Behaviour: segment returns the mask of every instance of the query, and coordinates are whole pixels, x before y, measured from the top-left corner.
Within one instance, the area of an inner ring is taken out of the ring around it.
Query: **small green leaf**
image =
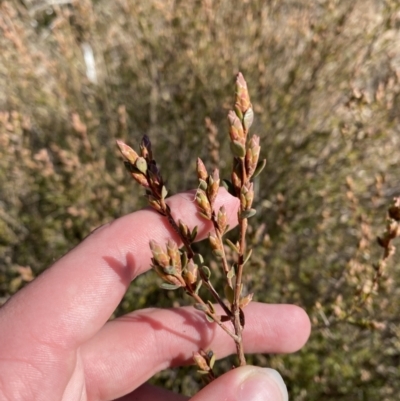
[[[239,107],[236,104],[235,106],[235,112],[238,118],[241,120],[243,119],[243,114]]]
[[[245,307],[251,302],[253,297],[253,293],[251,293],[246,296],[240,299],[239,304],[240,308],[244,308]]]
[[[258,162],[256,168],[252,176],[252,178],[254,178],[258,176],[262,171],[264,168],[266,164],[266,159],[264,159],[259,161]]]
[[[229,279],[232,279],[235,275],[235,268],[233,265],[227,274],[227,278]]]
[[[245,156],[246,152],[245,147],[238,141],[231,141],[230,143],[230,147],[231,151],[234,156],[242,158]]]
[[[164,273],[175,276],[176,274],[177,276],[177,271],[176,267],[172,266],[166,266],[168,267],[163,267],[162,269],[163,273]]]
[[[207,315],[206,314],[206,318],[208,322],[213,323],[214,321],[214,320],[211,316]]]
[[[183,237],[187,237],[188,232],[188,228],[186,224],[184,224],[180,219],[178,220],[180,233]]]
[[[223,257],[223,252],[220,250],[213,250],[212,252],[215,257],[220,259],[221,258]]]
[[[202,281],[200,280],[199,280],[196,286],[195,293],[197,296],[198,294],[198,293],[202,285]]]
[[[204,259],[201,254],[197,254],[199,253],[195,254],[193,258],[194,262],[198,265],[202,265],[204,263]]]
[[[214,306],[211,302],[211,301],[208,300],[207,303],[209,305],[209,309],[214,315],[216,312]]]
[[[188,262],[188,256],[186,251],[182,251],[181,260],[182,269],[183,268],[185,268]]]
[[[253,251],[251,248],[244,259],[243,264],[243,265],[247,263],[250,258],[252,254],[252,250]]]
[[[197,370],[197,374],[198,373],[201,375],[207,375],[211,372],[208,371],[202,370]]]
[[[164,199],[165,199],[168,193],[168,191],[166,187],[164,186],[162,186],[161,194],[161,198]]]
[[[199,179],[199,188],[203,190],[204,191],[206,191],[208,186],[206,181],[202,179]]]
[[[207,220],[211,220],[212,219],[205,214],[201,212],[199,212],[199,213],[203,218]]]
[[[207,305],[199,303],[195,303],[194,306],[194,308],[200,311],[205,312],[209,311],[208,307],[207,306]]]
[[[198,226],[195,226],[192,231],[190,235],[190,238],[191,242],[194,242],[197,236],[198,230]]]
[[[243,117],[243,125],[246,130],[249,130],[253,122],[254,118],[254,113],[252,108],[250,107],[245,113]]]
[[[213,354],[210,359],[209,365],[212,370],[214,365],[215,364],[216,356],[214,353]]]
[[[228,239],[226,239],[226,242],[229,248],[233,251],[237,253],[239,253],[239,250],[235,244],[233,244],[233,242]]]
[[[206,266],[204,265],[200,267],[201,270],[207,279],[209,280],[211,276],[211,272],[209,268]]]
[[[141,173],[146,174],[147,170],[147,164],[146,160],[142,157],[138,157],[138,159],[136,161],[135,166]]]
[[[174,284],[167,283],[163,283],[159,286],[162,288],[168,290],[175,290],[179,288],[180,288],[182,287]]]
[[[256,210],[254,209],[247,209],[249,210],[245,210],[240,213],[240,219],[247,219],[252,217],[256,214]]]
[[[225,296],[230,303],[232,304],[234,300],[234,291],[231,286],[230,287],[227,283],[224,287],[224,292]]]

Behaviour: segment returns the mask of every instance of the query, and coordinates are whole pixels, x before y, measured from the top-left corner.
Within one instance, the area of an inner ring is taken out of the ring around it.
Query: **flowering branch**
[[[228,229],[226,211],[224,205],[215,211],[215,202],[221,182],[218,168],[209,174],[203,161],[198,157],[196,167],[199,184],[196,194],[196,200],[201,217],[212,222],[213,231],[209,233],[208,240],[213,254],[221,263],[221,268],[225,278],[225,293],[228,303],[219,295],[210,281],[211,271],[204,263],[202,255],[195,253],[192,247],[197,235],[197,226],[190,230],[184,222],[174,220],[171,210],[165,201],[168,191],[152,153],[151,143],[148,137],[144,136],[140,145],[140,155],[119,139],[117,144],[124,158],[125,165],[134,179],[146,189],[146,196],[151,207],[166,218],[183,243],[184,249],[180,250],[173,240],[168,241],[165,249],[154,241],[149,241],[152,254],[152,267],[163,280],[161,287],[170,290],[181,288],[195,301],[194,307],[204,313],[208,321],[217,323],[235,342],[240,367],[246,364],[242,338],[242,334],[245,323],[243,308],[251,301],[253,294],[242,296],[244,266],[250,258],[252,252],[246,250],[246,236],[249,218],[255,215],[256,210],[252,208],[254,193],[252,179],[259,174],[265,165],[265,160],[259,161],[260,147],[260,138],[255,135],[249,137],[248,133],[253,121],[254,115],[246,83],[242,74],[238,73],[236,82],[234,111],[230,111],[228,115],[230,146],[233,158],[231,181],[223,182],[231,194],[239,199],[240,205],[238,210],[239,236],[236,244],[228,240],[224,241],[224,236]],[[215,354],[202,351],[194,355],[194,359],[200,370],[207,373],[210,380],[214,378],[212,367]],[[214,299],[221,307],[224,314],[218,315],[211,301],[206,301],[198,294],[201,286],[205,287]],[[236,254],[236,261],[230,265],[225,252],[225,242]],[[233,330],[224,323],[231,322]]]

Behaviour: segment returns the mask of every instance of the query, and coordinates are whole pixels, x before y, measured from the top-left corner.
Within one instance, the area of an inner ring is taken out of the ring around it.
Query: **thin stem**
[[[219,317],[208,310],[208,311],[205,312],[207,316],[208,316],[214,320],[236,343],[238,340],[237,335],[229,330],[221,321]],[[189,289],[189,295],[193,297],[197,302],[203,305],[207,305],[199,295],[195,293],[192,289]]]
[[[227,283],[231,288],[233,288],[232,279],[228,276],[229,270],[230,272],[230,267],[227,260],[222,237],[223,236],[219,229],[218,224],[215,217],[215,213],[213,213],[212,217],[212,221],[213,223],[216,236],[221,245],[221,249],[222,255],[221,260]]]
[[[243,328],[241,320],[240,300],[242,285],[242,280],[244,264],[244,258],[246,247],[246,235],[248,224],[247,218],[240,218],[241,207],[239,210],[239,250],[234,293],[234,301],[232,306],[232,310],[234,317],[233,321],[235,332],[238,338],[236,345],[240,366],[246,365],[242,337]],[[242,182],[242,186],[247,185],[247,176],[244,161],[241,159]],[[240,192],[238,196],[240,200]]]
[[[209,280],[205,277],[204,276],[202,272],[200,272],[200,275],[204,283],[209,290],[213,296],[214,298],[222,308],[229,318],[233,316],[231,311],[229,309],[224,303],[219,295],[214,288]]]
[[[240,246],[238,258],[238,265],[236,275],[236,279],[234,295],[234,302],[232,306],[234,317],[234,325],[235,333],[238,337],[238,341],[236,343],[237,353],[239,360],[240,367],[246,365],[242,338],[242,334],[243,328],[240,316],[240,309],[239,305],[241,292],[242,282],[244,256],[245,242],[245,236],[247,228],[247,219],[242,219],[239,224],[240,226]]]

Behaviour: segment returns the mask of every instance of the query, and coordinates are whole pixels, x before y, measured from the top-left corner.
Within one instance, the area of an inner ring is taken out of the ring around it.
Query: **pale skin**
[[[236,352],[234,342],[215,324],[205,323],[203,314],[191,307],[168,309],[146,309],[133,312],[123,317],[110,321],[110,317],[122,298],[132,280],[149,269],[150,259],[149,240],[153,239],[162,244],[171,237],[178,242],[178,238],[161,216],[152,210],[146,209],[121,218],[96,230],[80,244],[59,260],[31,283],[12,297],[0,310],[0,400],[33,400],[94,401],[119,399],[126,401],[181,401],[189,398],[144,383],[155,374],[165,368],[191,364],[192,352],[212,348],[220,358]],[[291,305],[267,305],[254,302],[245,308],[246,324],[244,335],[244,345],[246,353],[283,353],[294,352],[303,346],[310,333],[310,320],[301,308]],[[246,367],[230,371],[216,380],[193,397],[193,401],[218,400],[238,400],[238,388],[246,389],[251,400],[252,385],[257,387],[257,377],[243,385],[244,376],[253,375],[255,368]],[[203,239],[211,227],[196,212],[193,194],[186,193],[171,197],[168,201],[177,219],[181,218],[190,227],[199,226],[199,237]],[[224,204],[227,210],[231,226],[235,225],[237,201],[222,190],[218,195],[216,208]],[[281,399],[273,393],[279,391],[273,381],[265,387],[266,400]]]

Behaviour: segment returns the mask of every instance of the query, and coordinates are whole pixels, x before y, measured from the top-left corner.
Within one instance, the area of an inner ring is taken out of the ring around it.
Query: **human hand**
[[[146,209],[121,218],[97,230],[27,286],[12,297],[0,310],[0,399],[16,401],[73,401],[112,400],[122,396],[121,401],[183,401],[187,398],[144,383],[157,372],[164,369],[190,363],[193,351],[212,348],[220,358],[235,352],[234,342],[215,324],[206,323],[203,314],[191,307],[168,309],[151,309],[139,310],[111,321],[107,321],[122,298],[132,280],[149,269],[151,254],[148,244],[151,238],[163,244],[170,237],[179,243],[178,237],[161,216],[152,210]],[[253,302],[246,309],[246,328],[244,332],[245,352],[282,353],[297,351],[306,342],[310,331],[309,319],[302,309],[289,305],[266,305]],[[193,401],[228,400],[288,400],[286,389],[277,371],[246,366],[231,371],[214,381],[193,397]],[[191,227],[199,225],[199,238],[203,238],[211,226],[197,215],[196,207],[192,200],[193,194],[186,193],[170,197],[168,201],[177,218],[181,219]],[[221,189],[216,207],[225,204],[231,227],[235,225],[237,200]]]

